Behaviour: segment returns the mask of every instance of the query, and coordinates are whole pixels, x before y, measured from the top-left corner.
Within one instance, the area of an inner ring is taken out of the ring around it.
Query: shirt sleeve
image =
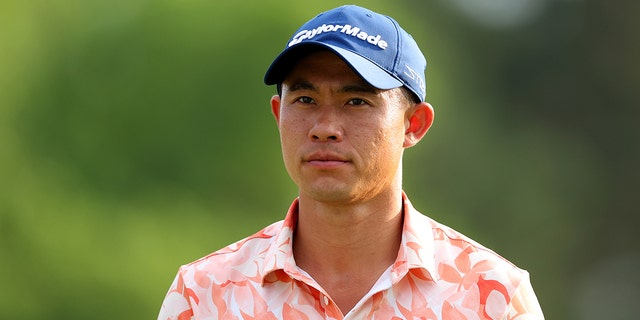
[[[511,300],[508,311],[503,318],[503,320],[511,319],[518,320],[544,320],[544,316],[530,281],[528,273],[522,280],[517,288],[515,293]]]
[[[158,316],[158,320],[186,320],[193,319],[193,312],[189,296],[194,296],[189,294],[190,289],[185,286],[181,271],[179,272],[172,284],[163,302]]]

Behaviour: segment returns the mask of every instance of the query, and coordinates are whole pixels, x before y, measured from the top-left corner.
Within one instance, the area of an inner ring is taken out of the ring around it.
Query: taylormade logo
[[[292,39],[288,45],[289,47],[305,40],[311,39],[317,35],[328,32],[337,32],[354,37],[360,40],[365,41],[384,50],[388,47],[388,43],[382,39],[380,35],[370,35],[362,30],[358,27],[353,27],[350,25],[331,25],[323,24],[323,25],[311,30],[303,30],[297,33]]]
[[[413,70],[409,65],[405,64],[406,71],[405,69],[404,74],[408,79],[414,80],[423,93],[426,89],[426,85],[425,81],[420,75],[420,74]]]

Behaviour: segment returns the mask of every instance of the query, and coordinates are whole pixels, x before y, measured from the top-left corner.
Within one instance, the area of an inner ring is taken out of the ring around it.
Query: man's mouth
[[[350,162],[347,158],[338,154],[330,152],[317,152],[308,156],[305,160],[306,163],[316,167],[329,168],[338,166],[343,165]]]

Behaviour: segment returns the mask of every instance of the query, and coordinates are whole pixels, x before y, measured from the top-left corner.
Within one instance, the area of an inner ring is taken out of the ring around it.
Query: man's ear
[[[276,122],[279,123],[280,115],[280,113],[281,99],[279,95],[273,95],[271,99],[271,109],[272,113],[275,118]]]
[[[431,105],[425,102],[422,102],[415,105],[408,110],[407,124],[405,134],[405,138],[403,146],[405,148],[411,147],[418,143],[426,133],[432,124],[434,119],[434,111]]]

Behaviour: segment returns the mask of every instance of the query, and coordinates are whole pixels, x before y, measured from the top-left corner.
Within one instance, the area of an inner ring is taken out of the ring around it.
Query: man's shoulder
[[[433,240],[434,257],[437,268],[441,271],[450,267],[454,268],[462,273],[471,271],[482,272],[489,270],[493,270],[497,272],[505,272],[513,276],[518,277],[526,274],[526,272],[496,252],[453,228],[432,219],[420,213],[421,217],[417,220],[426,227],[431,229]]]
[[[248,237],[235,242],[192,262],[184,265],[180,268],[182,273],[206,272],[211,275],[228,273],[232,270],[243,272],[256,266],[256,261],[264,259],[271,245],[282,228],[283,221],[279,221],[270,225]]]

